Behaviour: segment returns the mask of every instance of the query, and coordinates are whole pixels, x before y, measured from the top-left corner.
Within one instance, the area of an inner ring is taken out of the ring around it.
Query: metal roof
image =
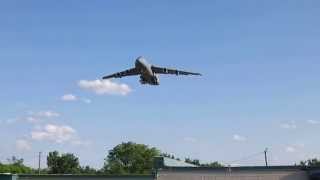
[[[267,166],[269,167],[263,166],[250,166],[230,167],[201,167],[181,161],[164,157],[156,157],[155,160],[155,169],[162,170],[167,171],[165,170],[172,171],[213,171],[217,172],[226,171],[310,171],[316,172],[320,171],[320,167],[314,167],[294,166]]]
[[[185,162],[173,159],[161,156],[159,156],[154,158],[154,168],[156,169],[160,169],[168,167],[196,167],[198,167],[192,164],[186,163]]]
[[[263,166],[255,166],[237,167],[216,167],[218,168],[212,167],[166,167],[168,166],[164,167],[163,166],[162,170],[177,171],[211,171],[215,172],[228,171],[299,171],[308,170],[308,169],[298,166],[267,166],[269,167]]]
[[[164,157],[163,159],[164,161],[164,166],[167,167],[196,167],[198,166],[181,161],[169,158]]]

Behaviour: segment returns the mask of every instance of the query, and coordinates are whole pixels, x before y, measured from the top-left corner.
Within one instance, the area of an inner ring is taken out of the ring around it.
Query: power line
[[[249,155],[239,159],[232,161],[231,161],[228,163],[226,164],[230,164],[229,165],[233,163],[240,162],[245,161],[243,160],[248,160],[258,156],[262,156],[260,155],[264,154],[264,150],[263,152],[260,152]]]

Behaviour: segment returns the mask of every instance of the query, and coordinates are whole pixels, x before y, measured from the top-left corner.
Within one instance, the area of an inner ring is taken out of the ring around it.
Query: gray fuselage
[[[159,85],[159,79],[156,74],[152,71],[152,66],[142,57],[138,57],[135,62],[135,68],[139,71],[141,75],[140,76],[140,83],[142,84]]]

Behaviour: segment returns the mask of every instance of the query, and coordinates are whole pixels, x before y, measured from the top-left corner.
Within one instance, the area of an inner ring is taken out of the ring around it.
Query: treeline
[[[6,173],[23,174],[31,174],[35,171],[32,168],[28,167],[23,164],[23,159],[19,159],[14,156],[12,158],[8,159],[7,158],[8,164],[2,164],[0,161],[0,173]]]
[[[103,167],[100,169],[96,169],[89,166],[80,166],[79,159],[78,157],[71,153],[62,153],[62,154],[57,151],[50,152],[47,157],[47,168],[41,170],[41,174],[86,174],[91,175],[114,174],[120,175],[127,174],[148,174],[152,173],[153,163],[153,158],[156,156],[162,156],[173,159],[180,160],[173,155],[165,153],[161,153],[158,149],[143,144],[139,144],[132,142],[125,142],[127,143],[122,143],[116,146],[108,152],[108,154],[105,159]],[[11,157],[6,164],[0,163],[0,173],[32,174],[38,174],[38,169],[33,169],[24,165],[23,160],[15,157]],[[197,159],[184,158],[184,162],[193,164],[198,166],[205,167],[223,167],[223,165],[218,162],[206,163],[202,163]],[[320,161],[317,159],[310,159],[312,160],[302,161],[299,165],[306,166],[320,166]]]
[[[319,160],[316,158],[312,158],[314,159],[310,159],[306,161],[302,161],[300,162],[300,166],[311,167],[320,167],[320,158]]]
[[[163,156],[171,158],[175,157],[166,153],[161,153],[157,148],[151,147],[146,146],[148,145],[133,143],[135,142],[126,142],[118,145],[109,151],[105,159],[103,167],[99,169],[96,169],[89,166],[81,166],[79,162],[79,158],[71,153],[62,153],[62,154],[57,151],[49,152],[47,159],[47,168],[41,170],[41,174],[87,174],[91,175],[98,174],[115,174],[119,175],[124,174],[148,174],[152,173],[153,164],[153,160],[155,156]],[[0,164],[0,173],[9,173],[38,174],[38,169],[33,169],[24,165],[23,163],[23,159],[18,159],[15,157],[9,160],[7,164]],[[186,157],[185,162],[201,166],[204,166],[204,164],[200,164],[200,160],[192,160]],[[210,166],[221,167],[222,165],[217,162],[215,162],[207,165]]]

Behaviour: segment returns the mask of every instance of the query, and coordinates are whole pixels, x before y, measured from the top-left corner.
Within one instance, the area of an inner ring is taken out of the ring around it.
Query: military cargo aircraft
[[[121,78],[127,76],[131,76],[140,75],[140,84],[159,85],[159,80],[157,74],[164,74],[185,75],[201,75],[200,73],[196,73],[184,71],[180,71],[180,70],[158,67],[150,64],[141,56],[136,59],[135,63],[135,67],[121,72],[116,73],[106,76],[103,77],[103,79],[117,78]]]

